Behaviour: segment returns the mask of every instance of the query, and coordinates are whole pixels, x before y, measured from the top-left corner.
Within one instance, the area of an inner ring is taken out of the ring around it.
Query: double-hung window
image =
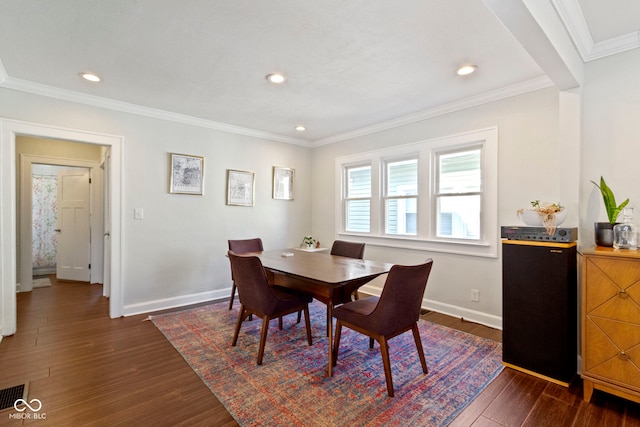
[[[345,167],[345,197],[344,201],[345,207],[345,216],[346,220],[345,227],[345,231],[356,232],[362,232],[366,233],[370,232],[371,187],[372,187],[371,172],[371,165],[356,165]]]
[[[385,210],[384,214],[385,224],[385,233],[392,235],[402,235],[415,236],[417,233],[417,212],[418,190],[418,158],[411,158],[411,159],[391,161],[385,162],[385,189],[384,202]]]
[[[437,208],[436,225],[437,237],[475,240],[479,240],[481,236],[481,224],[480,217],[483,193],[482,194],[481,147],[471,147],[448,152],[436,152],[436,161],[437,169],[436,178],[437,182],[435,195]]]
[[[497,151],[497,127],[477,131],[337,158],[336,163],[337,205],[341,207],[336,213],[336,234],[340,237],[358,236],[360,240],[375,245],[493,257],[498,255],[497,195],[498,158]]]

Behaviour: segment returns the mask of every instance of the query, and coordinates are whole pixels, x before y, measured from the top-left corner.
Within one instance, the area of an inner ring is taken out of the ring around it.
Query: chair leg
[[[332,327],[332,320],[329,306],[327,304],[327,313],[326,320],[327,318],[326,331],[326,336],[329,337],[329,328]]]
[[[278,319],[278,324],[279,330],[283,330],[283,320],[281,315]]]
[[[235,282],[232,282],[232,290],[229,305],[229,310],[231,310],[232,309],[236,291],[236,286]]]
[[[262,318],[262,327],[260,341],[258,356],[257,361],[257,365],[261,365],[262,363],[264,352],[267,337],[269,324],[269,319],[267,315]]]
[[[245,309],[243,305],[241,305],[241,306],[235,328],[232,342],[232,346],[236,346],[239,333],[240,327],[244,319]]]
[[[370,337],[369,340],[369,348],[372,349],[374,348],[374,339]]]
[[[412,330],[416,346],[423,370],[423,374],[428,374],[428,370],[425,358],[418,327],[417,323],[412,326]]]
[[[299,324],[301,320],[302,312],[302,310],[298,311],[297,318],[297,322],[295,322]]]
[[[390,363],[388,347],[387,339],[384,336],[379,339],[381,353],[384,369],[387,386],[387,389],[389,397],[394,397],[394,391]]]
[[[339,348],[341,336],[342,326],[342,322],[338,319],[336,323],[336,328],[334,334],[334,345],[332,351],[332,360],[333,366],[336,366],[337,362]]]
[[[305,323],[306,330],[307,334],[308,344],[310,347],[312,344],[312,337],[311,330],[310,317],[309,312],[308,305],[306,305],[303,310],[304,311]]]

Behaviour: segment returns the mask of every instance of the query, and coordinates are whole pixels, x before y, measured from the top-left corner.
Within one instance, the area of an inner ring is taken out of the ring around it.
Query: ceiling
[[[551,85],[545,72],[487,5],[497,0],[326,0],[319,2],[292,0],[264,1],[176,0],[3,0],[0,18],[0,86],[126,111],[312,147],[439,112],[449,111],[481,100]],[[633,0],[550,0],[584,62],[639,46],[640,2]],[[464,77],[456,76],[456,68],[465,64],[476,64],[478,72]],[[270,84],[264,76],[281,71],[288,79],[281,85]],[[102,77],[101,83],[90,83],[78,77],[81,72],[93,72]],[[305,125],[306,132],[295,131],[296,125]]]

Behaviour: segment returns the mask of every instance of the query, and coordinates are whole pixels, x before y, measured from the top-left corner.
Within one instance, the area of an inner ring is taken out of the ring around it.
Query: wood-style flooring
[[[172,346],[144,315],[115,319],[108,318],[108,300],[102,296],[102,286],[83,283],[58,281],[51,275],[53,286],[17,295],[18,327],[15,335],[3,338],[0,344],[0,389],[28,382],[30,399],[37,398],[43,403],[40,412],[47,420],[19,419],[9,417],[17,412],[12,408],[0,411],[0,425],[94,426],[238,426],[236,422]],[[596,391],[592,404],[583,403],[579,379],[570,389],[506,368],[498,377],[454,422],[455,426],[640,426],[640,405]],[[501,340],[501,331],[435,313],[426,313],[425,319],[487,338]]]

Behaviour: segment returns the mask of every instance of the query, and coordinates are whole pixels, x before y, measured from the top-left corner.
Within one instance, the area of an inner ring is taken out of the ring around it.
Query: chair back
[[[261,238],[252,238],[254,239],[234,240],[228,240],[229,250],[237,254],[252,252],[263,251],[263,246]]]
[[[277,298],[272,292],[264,269],[261,261],[257,256],[245,255],[239,255],[230,250],[228,254],[231,264],[232,274],[237,287],[240,303],[252,309],[264,314],[270,314],[275,308],[278,302]]]
[[[360,259],[364,258],[365,243],[350,242],[337,240],[333,243],[330,254],[335,255],[353,258]]]
[[[420,315],[421,305],[427,282],[433,263],[433,259],[429,259],[423,264],[412,266],[393,265],[387,277],[383,290],[376,307],[370,316],[371,323],[376,325],[375,329],[384,334],[389,334],[407,327],[418,321]]]

